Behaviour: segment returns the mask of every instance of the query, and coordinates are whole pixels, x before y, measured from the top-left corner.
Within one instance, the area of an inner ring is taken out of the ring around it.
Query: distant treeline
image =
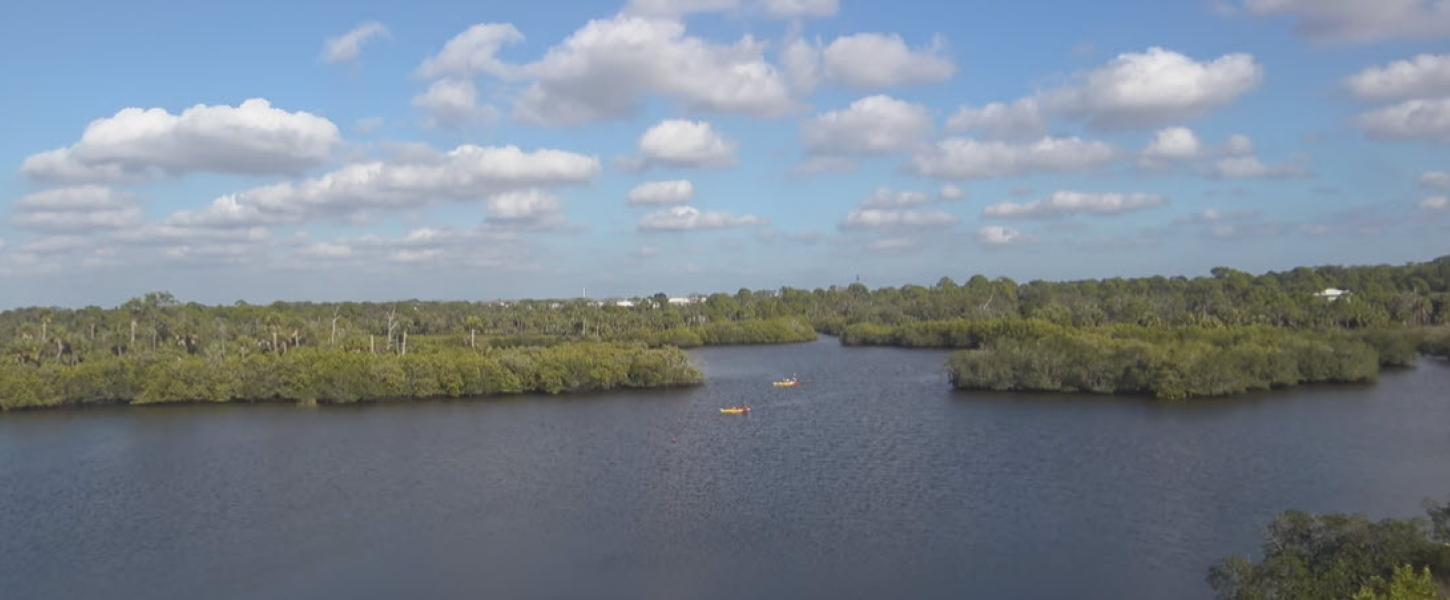
[[[1214,268],[1211,276],[1026,283],[975,276],[960,284],[945,276],[932,287],[912,285],[872,290],[861,284],[812,290],[789,288],[710,295],[680,302],[659,294],[618,303],[584,299],[487,302],[286,303],[219,306],[184,303],[166,293],[150,293],[111,309],[24,308],[0,312],[0,368],[24,366],[47,374],[36,398],[78,398],[45,390],[70,375],[63,368],[163,371],[157,365],[187,364],[229,365],[311,355],[380,364],[422,362],[413,355],[474,356],[486,350],[548,348],[564,352],[576,344],[622,343],[685,348],[703,345],[783,343],[813,340],[817,331],[842,334],[844,343],[942,347],[975,350],[952,359],[958,385],[996,389],[1046,389],[1141,392],[1167,397],[1210,395],[1311,381],[1363,381],[1375,377],[1371,364],[1405,364],[1407,343],[1435,356],[1450,356],[1450,335],[1406,333],[1450,325],[1450,256],[1428,262],[1394,266],[1302,268],[1256,276],[1228,268]],[[1254,362],[1259,367],[1231,378],[1214,371],[1223,363]],[[521,383],[520,390],[574,389]],[[1247,335],[1244,344],[1223,342],[1223,335]],[[1348,291],[1332,298],[1321,293],[1330,287]],[[137,391],[124,400],[152,398]],[[368,397],[384,397],[397,389],[389,388]],[[1376,339],[1364,332],[1390,331]]]
[[[1419,349],[1434,350],[1450,339],[1444,332],[1427,333],[1420,329],[1299,330],[1261,326],[1206,327],[1150,327],[1123,325],[1093,328],[1067,327],[1039,320],[950,321],[912,323],[894,327],[866,324],[848,326],[841,338],[844,344],[964,349],[952,355],[947,366],[954,385],[966,389],[1148,394],[1164,399],[1217,396],[1320,382],[1366,382],[1376,380],[1381,367],[1413,366]]]
[[[425,350],[404,354],[379,354],[302,348],[287,352],[221,356],[150,354],[102,358],[69,365],[53,363],[40,366],[12,363],[0,364],[0,408],[12,409],[128,403],[135,404],[202,402],[284,402],[335,404],[405,399],[452,398],[535,392],[554,394],[567,392],[694,385],[703,381],[700,373],[692,367],[684,353],[675,348],[650,349],[637,344],[573,343],[542,348]]]
[[[1446,596],[1442,592],[1450,583],[1450,503],[1427,502],[1428,518],[1370,520],[1362,516],[1337,514],[1315,515],[1294,511],[1283,513],[1265,530],[1261,558],[1257,562],[1241,557],[1229,557],[1211,569],[1207,580],[1222,600],[1257,600],[1268,599],[1295,600],[1345,599],[1360,600],[1437,600]]]
[[[785,318],[803,320],[819,332],[838,333],[859,322],[892,326],[921,321],[1033,319],[1063,326],[1090,327],[1123,324],[1151,327],[1206,327],[1259,325],[1295,329],[1348,329],[1450,325],[1450,256],[1429,262],[1392,266],[1302,268],[1257,276],[1221,267],[1206,277],[1155,277],[1064,282],[1027,282],[972,276],[962,284],[944,276],[932,287],[912,285],[871,289],[861,284],[808,290],[792,288],[712,294],[693,303],[673,303],[663,294],[640,298],[627,305],[581,299],[468,302],[305,303],[281,302],[265,305],[208,306],[182,302],[166,293],[151,293],[111,309],[24,308],[0,312],[0,360],[36,363],[71,362],[93,356],[181,350],[190,355],[227,355],[305,347],[366,351],[398,351],[404,334],[445,340],[457,347],[550,345],[573,341],[641,341],[678,344],[757,343],[771,339],[807,339],[805,335],[746,337],[711,331],[742,323]],[[1335,301],[1316,295],[1330,287],[1349,291]]]

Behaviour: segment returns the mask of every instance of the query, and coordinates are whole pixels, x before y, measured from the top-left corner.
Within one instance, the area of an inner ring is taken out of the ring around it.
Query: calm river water
[[[779,598],[1206,598],[1205,570],[1223,554],[1255,552],[1259,528],[1283,509],[1362,512],[1377,516],[1416,516],[1424,497],[1450,495],[1450,366],[1427,360],[1416,370],[1389,373],[1375,386],[1321,387],[1171,407],[1137,399],[953,392],[942,369],[943,352],[844,348],[825,338],[809,345],[704,349],[692,353],[710,384],[689,390],[305,409],[279,406],[124,408],[8,414],[0,418],[0,591],[5,598]],[[769,380],[796,372],[807,383],[797,390],[774,390]],[[717,408],[741,402],[755,407],[748,417],[722,417]]]

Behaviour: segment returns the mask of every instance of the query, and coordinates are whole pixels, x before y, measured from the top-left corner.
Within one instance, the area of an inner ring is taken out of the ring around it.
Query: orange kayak
[[[720,408],[720,413],[728,415],[747,415],[750,411],[750,407],[731,407],[729,408]]]

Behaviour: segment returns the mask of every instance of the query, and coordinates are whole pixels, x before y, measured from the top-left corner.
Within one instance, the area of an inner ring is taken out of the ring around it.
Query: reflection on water
[[[1450,405],[1444,393],[1450,371],[1443,362],[1389,374],[1376,386],[1320,387],[1184,405],[1163,405],[1141,399],[953,392],[945,381],[942,352],[847,348],[825,341],[801,346],[703,349],[692,353],[711,381],[697,389],[304,410],[283,406],[125,408],[4,415],[0,420],[0,583],[8,598],[479,597],[947,597],[1204,598],[1206,567],[1225,553],[1255,551],[1258,528],[1286,507],[1414,516],[1423,497],[1450,495]],[[805,383],[798,389],[773,389],[771,380],[796,373]],[[752,405],[749,417],[721,416],[719,407]]]

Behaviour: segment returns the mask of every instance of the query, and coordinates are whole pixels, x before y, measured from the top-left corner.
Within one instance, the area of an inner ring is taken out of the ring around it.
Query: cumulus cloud
[[[628,205],[633,206],[666,205],[687,204],[694,195],[694,186],[689,180],[649,181],[636,186],[628,194]]]
[[[966,192],[956,185],[950,184],[943,184],[939,191],[939,197],[944,200],[951,201],[965,199],[966,197]]]
[[[848,86],[861,89],[879,89],[904,85],[937,83],[948,80],[955,72],[955,65],[943,56],[944,50],[942,40],[935,38],[930,46],[913,50],[909,48],[903,38],[896,34],[861,33],[837,38],[824,48],[822,54],[824,70],[827,77]]]
[[[660,122],[646,131],[639,139],[638,146],[644,165],[661,165],[675,167],[719,167],[732,165],[736,162],[735,153],[738,145],[718,134],[709,122],[672,119]]]
[[[1048,92],[1042,100],[1052,111],[1083,118],[1095,126],[1111,128],[1139,127],[1186,121],[1227,105],[1260,85],[1265,72],[1251,55],[1231,53],[1209,61],[1199,61],[1174,51],[1153,47],[1144,52],[1121,54],[1104,66],[1081,75],[1076,84]]]
[[[1012,140],[1033,139],[1047,135],[1047,121],[1042,112],[1039,101],[1034,98],[1025,98],[1009,104],[996,102],[980,107],[963,106],[947,121],[947,127],[950,131],[979,133],[990,138]]]
[[[675,206],[651,213],[643,217],[638,226],[641,231],[686,231],[722,229],[766,224],[765,220],[753,215],[736,216],[729,213],[712,211],[702,211],[692,206]]]
[[[881,95],[875,95],[854,101],[848,108],[824,113],[803,125],[803,136],[808,153],[818,155],[876,155],[910,151],[931,135],[933,121],[925,107]]]
[[[764,59],[764,45],[747,35],[734,44],[718,45],[687,34],[685,26],[680,20],[628,13],[589,22],[533,63],[509,64],[496,56],[501,47],[524,39],[517,29],[507,24],[478,24],[451,40],[439,54],[425,61],[417,70],[422,77],[490,75],[524,88],[514,99],[513,115],[520,120],[538,125],[567,126],[625,118],[637,112],[652,94],[675,100],[688,110],[778,117],[796,108],[783,76]],[[656,5],[674,10],[686,5],[678,3],[641,3],[641,9]]]
[[[1436,211],[1450,211],[1450,199],[1445,196],[1426,197],[1420,204],[1421,209]]]
[[[15,203],[13,223],[19,228],[53,232],[88,232],[119,229],[137,226],[141,222],[142,210],[133,196],[100,186],[89,185],[54,189],[31,194],[23,197]]]
[[[364,45],[373,40],[388,37],[389,33],[386,27],[377,22],[367,22],[338,37],[329,38],[325,43],[322,56],[323,60],[328,63],[350,62],[358,58]]]
[[[90,122],[77,144],[27,157],[21,170],[32,179],[52,181],[101,181],[169,174],[174,175],[203,171],[238,174],[294,174],[327,161],[340,141],[339,129],[330,120],[305,112],[290,112],[272,107],[266,99],[248,99],[236,107],[196,105],[175,116],[162,108],[125,108],[111,117]]]
[[[1006,226],[982,226],[977,233],[977,240],[983,244],[994,246],[1003,246],[1031,241],[1032,238],[1015,229]]]
[[[423,93],[413,98],[412,104],[428,114],[426,124],[431,127],[452,128],[462,128],[475,125],[491,123],[497,119],[498,111],[490,106],[479,106],[477,99],[477,92],[473,83],[467,80],[441,79],[436,81]]]
[[[425,60],[418,69],[418,74],[426,79],[449,76],[466,78],[482,74],[506,76],[514,72],[514,67],[505,63],[495,56],[503,46],[524,41],[524,35],[511,24],[483,23],[473,26],[449,40],[438,54]]]
[[[821,51],[819,45],[797,38],[787,42],[780,53],[779,58],[786,78],[792,88],[800,95],[810,95],[824,78],[823,68],[821,64]]]
[[[563,225],[562,209],[558,197],[538,189],[527,189],[496,194],[489,197],[486,204],[486,212],[490,223],[506,226],[526,228],[545,228]]]
[[[1440,189],[1450,189],[1450,172],[1438,171],[1430,171],[1422,174],[1419,178],[1420,185],[1427,188]]]
[[[1361,99],[1374,101],[1397,100],[1419,97],[1443,96],[1450,95],[1450,55],[1421,54],[1411,59],[1396,61],[1382,67],[1368,68],[1346,79],[1345,84],[1352,94]]]
[[[443,200],[471,201],[508,192],[589,182],[601,171],[596,157],[549,149],[527,152],[513,146],[491,147],[463,145],[443,155],[426,160],[358,163],[349,165],[314,179],[263,186],[218,198],[202,212],[182,211],[168,219],[168,225],[196,227],[248,227],[277,223],[295,223],[317,218],[345,217],[369,210],[415,208]]]
[[[1154,167],[1173,162],[1192,160],[1198,158],[1204,151],[1203,145],[1197,136],[1191,129],[1184,127],[1172,127],[1159,130],[1153,139],[1140,155],[1139,164],[1145,167]]]
[[[1423,140],[1445,142],[1450,142],[1450,98],[1438,99],[1414,99],[1363,114],[1358,117],[1357,122],[1360,128],[1372,138],[1386,140]]]
[[[1115,153],[1112,147],[1102,142],[1083,140],[1077,137],[1065,138],[1045,137],[1035,142],[1014,143],[957,138],[944,139],[934,147],[914,155],[911,168],[920,175],[946,179],[985,179],[1043,172],[1063,172],[1080,171],[1102,166],[1114,159]]]
[[[1037,219],[1079,215],[1112,216],[1159,207],[1167,204],[1167,199],[1160,195],[1139,193],[1090,193],[1071,191],[1058,191],[1045,199],[1022,203],[1004,202],[984,208],[983,215],[988,217]]]
[[[1251,14],[1263,16],[1290,15],[1296,19],[1296,32],[1317,41],[1348,43],[1365,43],[1396,39],[1420,39],[1450,36],[1450,3],[1436,0],[1245,0],[1242,7]]]
[[[350,258],[354,255],[354,251],[352,247],[344,243],[323,242],[319,242],[310,245],[298,251],[298,255],[305,258],[311,258],[331,260]]]

